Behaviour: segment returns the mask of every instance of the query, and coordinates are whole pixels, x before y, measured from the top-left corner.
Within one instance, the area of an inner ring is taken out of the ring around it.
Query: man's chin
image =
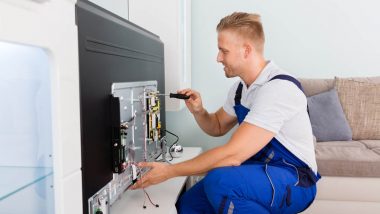
[[[226,78],[232,78],[236,76],[234,75],[230,75],[232,74],[225,73]]]

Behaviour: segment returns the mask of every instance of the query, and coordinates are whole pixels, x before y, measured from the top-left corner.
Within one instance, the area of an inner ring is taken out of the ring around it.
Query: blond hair
[[[224,30],[233,30],[237,32],[242,36],[246,38],[251,39],[255,47],[259,52],[263,52],[265,39],[263,28],[260,18],[260,15],[241,12],[235,12],[223,18],[222,18],[216,28],[217,32],[220,32]]]

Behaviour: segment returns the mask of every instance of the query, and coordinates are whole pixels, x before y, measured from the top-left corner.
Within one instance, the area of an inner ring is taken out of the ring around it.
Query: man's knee
[[[231,178],[232,177],[228,178],[232,171],[233,170],[232,167],[222,167],[220,168],[216,168],[208,172],[209,173],[204,177],[205,186],[216,185],[223,185],[224,182],[225,184],[227,180]]]
[[[191,198],[186,195],[186,193],[184,194],[180,197],[175,205],[178,213],[185,213],[192,208],[192,204],[188,203],[191,201]]]
[[[188,214],[209,213],[213,213],[213,209],[208,201],[208,200],[204,192],[204,189],[203,180],[196,184],[190,189],[181,196],[176,205],[178,213]]]
[[[234,185],[236,185],[233,177],[236,177],[232,174],[237,172],[235,171],[234,171],[233,167],[220,167],[222,168],[217,168],[212,170],[208,173],[204,179],[204,189],[206,194],[210,201],[211,199],[212,198],[217,199],[215,198],[220,199],[221,197],[229,195],[229,193]]]

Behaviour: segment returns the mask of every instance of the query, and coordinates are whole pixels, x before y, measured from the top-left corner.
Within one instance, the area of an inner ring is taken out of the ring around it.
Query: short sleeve
[[[241,81],[237,81],[230,89],[228,93],[227,99],[226,100],[223,106],[224,111],[228,114],[232,116],[236,117],[236,114],[233,107],[234,107],[235,103],[234,104],[234,99],[237,87],[240,82]]]
[[[307,101],[305,96],[301,90],[293,83],[289,81],[285,80],[274,80],[267,83],[259,89],[259,91],[254,98],[253,105],[249,112],[244,121],[255,125],[270,131],[276,134],[280,131],[285,122],[289,120],[302,111],[306,111]]]

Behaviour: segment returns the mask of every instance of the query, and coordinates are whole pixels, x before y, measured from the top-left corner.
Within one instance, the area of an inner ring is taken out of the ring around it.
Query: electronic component
[[[157,81],[148,81],[144,82],[136,82],[114,83],[112,86],[111,104],[112,126],[113,133],[112,138],[112,143],[114,152],[113,163],[113,168],[115,173],[121,173],[132,164],[144,161],[154,161],[157,156],[161,154],[162,150],[161,145],[161,139],[160,100],[158,96],[157,85]],[[123,155],[123,157],[118,156]]]
[[[146,109],[147,133],[147,140],[149,143],[156,142],[161,138],[161,131],[160,110],[160,101],[158,97],[158,91],[149,91],[151,92],[147,92],[145,102]]]
[[[131,165],[132,171],[132,183],[135,183],[137,181],[138,171],[137,173],[137,168],[135,164],[133,164]]]
[[[159,95],[156,81],[147,81],[145,82],[134,82],[116,83],[112,84],[110,99],[110,107],[112,139],[110,143],[112,148],[112,161],[113,179],[105,186],[88,200],[89,206],[90,214],[101,213],[106,213],[103,203],[110,204],[114,203],[121,194],[141,176],[148,170],[137,168],[137,163],[144,161],[145,162],[155,161],[158,156],[166,153],[165,137],[162,138],[160,114],[161,109]],[[101,202],[106,198],[106,202]]]
[[[118,173],[122,173],[125,169],[127,164],[125,159],[125,155],[126,137],[127,136],[126,129],[126,125],[120,123],[120,99],[116,97],[111,96],[111,115],[112,137],[112,143],[111,141],[112,146],[113,168],[113,172]]]
[[[110,205],[109,201],[109,197],[108,188],[103,188],[98,192],[88,201],[89,207],[89,213],[92,214],[109,214]]]

